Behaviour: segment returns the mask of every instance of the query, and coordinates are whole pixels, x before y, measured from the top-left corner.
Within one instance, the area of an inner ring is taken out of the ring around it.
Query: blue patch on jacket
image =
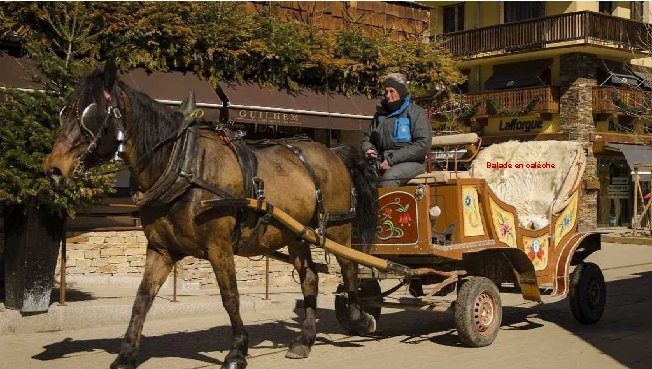
[[[411,123],[409,118],[405,117],[396,118],[394,122],[393,139],[395,143],[400,143],[411,142]],[[410,96],[407,96],[404,102],[399,109],[389,114],[388,117],[395,117],[401,114],[406,110],[410,103]]]

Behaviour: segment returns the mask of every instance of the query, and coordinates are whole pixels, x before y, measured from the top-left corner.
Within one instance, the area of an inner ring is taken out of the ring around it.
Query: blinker
[[[82,113],[81,119],[82,123],[86,126],[89,122],[86,121],[87,117],[97,116],[97,105],[96,103],[92,103],[85,108]]]

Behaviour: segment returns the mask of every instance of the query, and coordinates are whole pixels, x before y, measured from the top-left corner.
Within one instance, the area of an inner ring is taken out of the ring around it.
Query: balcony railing
[[[559,113],[559,92],[558,87],[548,86],[537,87],[521,88],[499,91],[494,91],[470,94],[464,96],[466,104],[473,106],[479,102],[478,110],[475,115],[477,117],[486,117],[495,113],[489,108],[487,100],[492,100],[496,102],[496,105],[503,109],[512,110],[518,110],[523,108],[538,97],[538,100],[531,112],[538,113]]]
[[[649,51],[652,46],[651,25],[618,17],[587,11],[583,11],[497,25],[433,36],[439,40],[443,40],[443,46],[449,49],[454,57],[471,56],[483,53],[498,51],[506,52],[545,48],[551,44],[570,41],[582,41],[586,44],[599,42],[604,46],[609,46],[623,49],[629,51]]]
[[[615,102],[619,101],[623,104],[632,112],[640,111],[642,113],[649,112],[649,108],[652,101],[652,92],[629,89],[625,88],[597,86],[592,89],[592,101],[593,112],[598,113],[627,114],[623,107],[619,107]]]

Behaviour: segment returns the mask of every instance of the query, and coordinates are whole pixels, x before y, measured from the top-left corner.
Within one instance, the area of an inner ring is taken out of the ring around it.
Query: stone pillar
[[[592,87],[597,85],[596,72],[599,61],[595,55],[582,53],[569,53],[560,56],[560,121],[561,129],[568,134],[569,139],[582,142],[587,159],[585,176],[595,176],[597,172],[597,161],[593,153],[590,134],[596,130],[592,112]],[[590,190],[582,189],[579,213],[579,231],[587,231],[594,230],[597,226],[597,198],[598,190]]]

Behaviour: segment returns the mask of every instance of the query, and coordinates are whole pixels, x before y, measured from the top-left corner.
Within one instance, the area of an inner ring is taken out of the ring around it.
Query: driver
[[[392,73],[383,81],[384,93],[384,98],[379,106],[368,130],[364,135],[361,147],[367,159],[374,161],[377,169],[381,175],[380,187],[402,186],[417,175],[425,172],[425,158],[431,146],[432,132],[425,110],[410,100],[411,96],[407,89],[405,75],[398,73]]]

